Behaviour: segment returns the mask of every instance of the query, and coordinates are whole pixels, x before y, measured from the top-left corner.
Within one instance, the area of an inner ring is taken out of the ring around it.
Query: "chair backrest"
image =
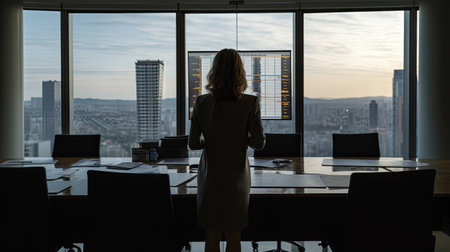
[[[50,209],[46,177],[46,172],[44,167],[22,167],[18,168],[4,167],[0,167],[0,174],[0,251],[52,251]]]
[[[379,158],[380,156],[378,133],[364,133],[360,134],[332,134],[333,146],[333,157],[370,157]]]
[[[435,170],[434,169],[386,173],[353,173],[351,176],[346,209],[346,220],[342,251],[433,251],[432,223],[431,218],[432,214]]]
[[[184,135],[180,136],[167,136],[161,139],[160,150],[159,149],[160,158],[181,158],[188,157],[188,137],[187,135]]]
[[[301,134],[299,133],[280,134],[270,133],[265,133],[266,138],[265,147],[261,150],[254,150],[254,157],[300,157],[302,148],[301,145]]]
[[[56,134],[55,138],[53,150],[52,157],[100,157],[100,134],[84,135],[64,135]]]
[[[170,190],[169,178],[168,174],[136,174],[116,172],[89,170],[88,175],[88,190],[89,236],[86,246],[91,251],[169,251],[172,235],[174,219]]]

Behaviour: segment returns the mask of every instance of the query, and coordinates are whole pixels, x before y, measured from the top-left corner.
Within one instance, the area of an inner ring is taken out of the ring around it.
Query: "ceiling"
[[[218,0],[23,0],[24,8],[35,9],[50,9],[89,10],[144,10],[167,11],[183,10],[188,11],[235,11],[237,6],[238,10],[262,10],[281,10],[312,9],[316,10],[325,9],[362,9],[385,8],[401,8],[417,6],[419,0],[395,0],[391,1],[383,0],[248,0],[240,1]],[[229,2],[240,2],[238,5]]]

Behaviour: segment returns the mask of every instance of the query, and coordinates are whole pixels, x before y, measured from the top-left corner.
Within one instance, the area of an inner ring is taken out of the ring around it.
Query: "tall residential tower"
[[[137,104],[138,135],[139,140],[147,139],[156,140],[160,138],[161,108],[163,81],[164,64],[162,60],[139,60],[135,63],[136,67],[136,82]]]
[[[61,81],[54,81],[48,80],[50,81],[42,81],[42,116],[43,120],[42,135],[42,140],[51,140],[51,146],[53,146],[54,136],[56,134],[61,134]]]

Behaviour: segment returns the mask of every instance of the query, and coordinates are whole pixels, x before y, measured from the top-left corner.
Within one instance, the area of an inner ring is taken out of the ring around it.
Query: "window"
[[[294,80],[295,76],[293,69],[294,56],[293,41],[294,43],[293,35],[294,31],[293,29],[294,13],[258,13],[256,14],[239,14],[239,37],[239,50],[285,50],[291,52],[289,66],[291,75],[290,76],[290,111],[291,116],[290,120],[263,120],[263,125],[265,133],[295,133],[295,100],[293,80]],[[277,104],[282,101],[280,100],[276,99]],[[280,89],[275,92],[280,93],[282,89]]]
[[[290,91],[289,102],[289,110],[290,120],[263,120],[263,126],[266,133],[290,133],[295,132],[294,90],[293,85],[294,76],[293,71],[293,23],[294,17],[293,13],[238,13],[238,26],[236,32],[236,14],[232,14],[187,14],[186,18],[187,84],[187,107],[186,116],[187,134],[190,128],[189,111],[193,104],[195,97],[189,94],[190,63],[192,52],[215,52],[225,48],[238,49],[246,66],[246,73],[248,77],[249,92],[255,92],[251,79],[254,64],[253,59],[258,57],[261,67],[261,89],[265,88],[266,92],[260,91],[262,112],[264,118],[264,108],[273,106],[275,110],[267,108],[267,113],[282,110],[282,85],[281,80],[283,58],[276,55],[281,51],[289,53],[285,71],[290,74],[288,83],[285,88]],[[208,64],[202,64],[202,93],[206,92],[203,87],[207,84],[206,76],[213,58],[211,58]],[[202,61],[212,56],[200,55]],[[270,82],[271,91],[263,86]],[[278,77],[280,80],[278,84],[272,85]],[[200,152],[191,152],[191,155],[198,155]],[[274,113],[281,119],[281,113]],[[264,75],[270,76],[263,80]],[[267,95],[271,96],[266,100]],[[252,155],[251,149],[249,155]]]
[[[386,11],[382,12],[318,13],[304,14],[304,149],[304,156],[332,156],[332,133],[348,133],[379,132],[380,150],[382,156],[402,156],[403,98],[403,56],[404,34],[404,11]]]
[[[24,148],[24,153],[26,157],[51,156],[51,152],[55,134],[61,134],[61,74],[60,53],[61,49],[60,45],[60,12],[54,11],[38,11],[24,10],[23,15],[24,59]]]
[[[131,156],[131,148],[144,139],[158,139],[167,135],[176,135],[176,108],[175,97],[176,77],[175,36],[176,32],[175,13],[156,13],[116,14],[73,14],[74,93],[74,133],[81,134],[101,133],[101,156]]]
[[[237,18],[235,13],[185,14],[186,36],[186,111],[176,111],[176,13],[73,13],[73,34],[74,118],[71,132],[77,134],[91,134],[98,133],[102,135],[101,156],[131,156],[131,150],[141,139],[156,139],[170,135],[176,135],[177,113],[186,113],[186,135],[190,129],[189,111],[191,107],[189,91],[189,51],[218,51],[224,48],[237,48],[240,52],[271,51],[290,52],[290,87],[291,95],[290,120],[263,119],[263,125],[266,133],[295,133],[296,109],[294,59],[294,12],[271,13],[239,13]],[[379,132],[380,136],[380,147],[382,156],[401,156],[403,151],[403,129],[408,126],[403,121],[403,95],[404,11],[366,11],[362,12],[304,13],[304,34],[297,34],[304,39],[304,80],[303,84],[304,94],[304,156],[331,156],[331,133]],[[60,12],[25,10],[24,15],[24,66],[25,100],[24,104],[25,152],[26,156],[50,156],[53,135],[61,132],[61,111]],[[279,93],[279,89],[272,89],[273,94]]]

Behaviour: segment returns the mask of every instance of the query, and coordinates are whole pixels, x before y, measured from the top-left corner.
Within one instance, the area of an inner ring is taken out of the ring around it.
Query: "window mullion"
[[[63,9],[61,12],[61,112],[62,134],[70,134],[73,130],[72,131],[73,121],[73,48],[72,15],[68,11]]]

